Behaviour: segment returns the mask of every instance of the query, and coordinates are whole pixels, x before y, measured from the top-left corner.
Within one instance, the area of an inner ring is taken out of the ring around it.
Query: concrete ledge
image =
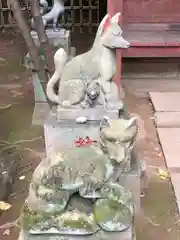
[[[158,136],[159,134],[159,139],[161,143],[162,149],[163,150],[167,166],[169,169],[178,168],[180,167],[179,151],[180,149],[180,128],[157,128]]]
[[[155,111],[160,112],[180,112],[180,92],[150,92],[149,95],[150,93],[151,100],[154,107]]]
[[[174,189],[176,200],[177,205],[178,209],[178,213],[180,214],[180,173],[170,173],[171,181],[172,185]]]
[[[175,128],[180,127],[180,112],[156,112],[154,115],[154,119],[156,126],[156,127],[161,128],[167,128],[165,127],[171,128]]]
[[[50,111],[50,107],[47,102],[36,102],[34,108],[32,119],[32,125],[43,125],[46,120],[48,116]]]

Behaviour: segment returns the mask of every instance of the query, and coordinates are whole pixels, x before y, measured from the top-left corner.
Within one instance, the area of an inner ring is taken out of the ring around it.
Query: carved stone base
[[[102,120],[103,116],[107,116],[113,119],[117,119],[119,116],[119,112],[122,107],[123,106],[119,104],[119,109],[117,108],[108,109],[104,109],[101,107],[89,108],[85,109],[77,108],[70,108],[68,109],[62,108],[58,106],[57,111],[57,121],[66,120],[66,119],[70,120],[74,120],[77,118],[81,117],[85,117],[90,121],[98,121]]]
[[[132,227],[127,230],[122,232],[116,233],[109,233],[105,232],[96,234],[98,235],[82,236],[84,237],[76,236],[78,237],[73,236],[47,235],[28,235],[28,234],[23,232],[22,230],[20,233],[20,235],[18,240],[99,240],[104,239],[121,240],[133,240],[133,232]]]

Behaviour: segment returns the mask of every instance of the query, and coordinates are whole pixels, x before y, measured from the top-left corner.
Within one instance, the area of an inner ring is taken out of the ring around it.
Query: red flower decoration
[[[85,147],[90,146],[95,143],[97,143],[97,141],[91,139],[90,137],[86,136],[87,137],[83,138],[80,137],[75,140],[75,143],[76,147]]]

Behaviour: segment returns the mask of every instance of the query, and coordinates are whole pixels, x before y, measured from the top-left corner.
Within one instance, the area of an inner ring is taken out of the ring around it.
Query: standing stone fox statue
[[[53,28],[54,30],[58,30],[57,27],[58,19],[61,14],[64,13],[65,8],[64,5],[65,0],[54,0],[54,2],[51,10],[47,13],[42,16],[43,22],[45,26],[46,26],[48,22],[53,21]],[[42,1],[44,0],[40,0]]]
[[[47,95],[50,100],[55,103],[59,105],[63,108],[79,107],[85,98],[87,85],[89,86],[95,81],[100,85],[104,99],[107,108],[110,108],[114,106],[114,102],[112,102],[112,97],[114,100],[114,95],[116,95],[116,102],[119,99],[117,87],[115,85],[112,80],[116,72],[116,61],[115,48],[128,48],[130,44],[122,36],[122,30],[118,24],[120,15],[120,13],[116,13],[112,18],[107,14],[103,19],[99,26],[94,43],[91,49],[87,52],[83,54],[77,56],[68,62],[67,61],[67,56],[65,52],[62,48],[57,51],[54,56],[55,68],[55,72],[49,81],[47,85]],[[54,86],[59,80],[59,87],[58,94],[55,93]],[[105,28],[108,20],[109,25]],[[116,87],[116,94],[114,94],[114,90]]]
[[[64,4],[66,0],[53,0],[53,5],[50,11],[48,11],[49,7],[48,0],[39,0],[40,8],[40,12],[41,14],[45,28],[48,22],[53,21],[53,30],[56,31],[56,30],[59,31],[59,29],[57,27],[58,23],[58,19],[60,15],[64,13],[65,9]],[[34,21],[32,18],[31,23],[32,28],[34,28]]]

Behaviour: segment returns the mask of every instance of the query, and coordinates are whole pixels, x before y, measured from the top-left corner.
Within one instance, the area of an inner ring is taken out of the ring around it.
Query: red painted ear
[[[103,26],[103,30],[102,34],[103,36],[104,31],[107,29],[110,24],[110,21],[111,17],[109,15],[105,22]]]

